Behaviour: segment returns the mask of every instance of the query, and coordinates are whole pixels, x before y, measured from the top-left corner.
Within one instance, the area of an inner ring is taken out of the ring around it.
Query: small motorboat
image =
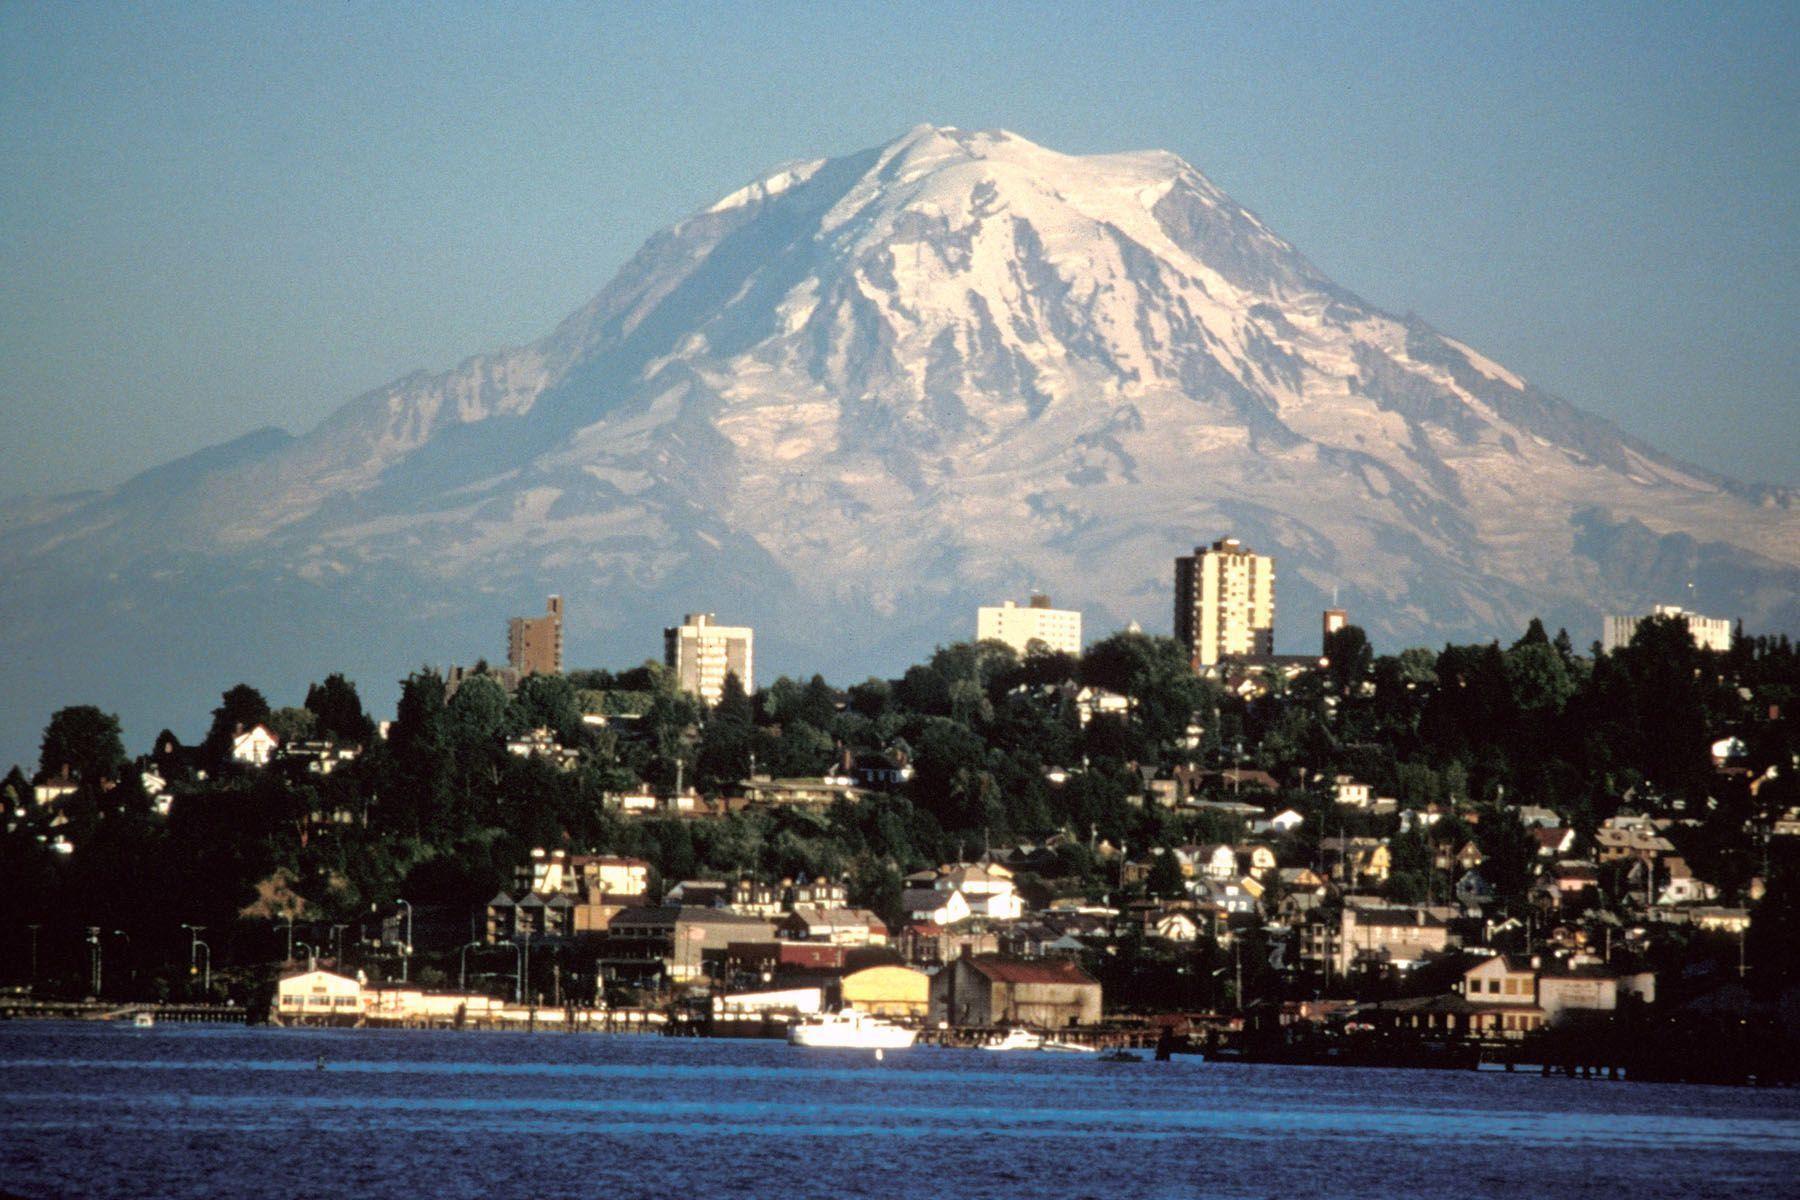
[[[1142,1057],[1128,1050],[1118,1048],[1099,1055],[1098,1061],[1108,1063],[1136,1063],[1142,1061]]]
[[[136,1028],[154,1028],[155,1022],[153,1014],[143,1011],[137,1011],[132,1018],[132,1025]]]
[[[983,1043],[979,1048],[992,1051],[1036,1050],[1044,1047],[1044,1038],[1039,1034],[1020,1026],[1007,1028],[1003,1035],[991,1039]]]

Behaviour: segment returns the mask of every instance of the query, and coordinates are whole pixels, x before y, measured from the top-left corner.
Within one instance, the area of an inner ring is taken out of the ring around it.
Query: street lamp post
[[[466,956],[469,949],[482,947],[485,943],[472,941],[461,946],[459,953],[459,991],[466,991]]]
[[[402,948],[402,982],[407,982],[409,978],[409,962],[412,945],[413,907],[409,901],[401,897],[397,902],[406,908],[406,927],[405,938]]]
[[[306,950],[308,958],[308,971],[310,972],[316,969],[316,952],[314,947],[309,943],[302,941],[297,944]]]
[[[278,925],[277,928],[284,928],[286,932],[287,946],[284,962],[292,962],[294,957],[294,931],[293,920],[289,918]]]
[[[181,927],[190,933],[190,976],[197,971],[197,954],[198,934],[204,931],[204,926],[183,923]]]
[[[335,923],[331,926],[332,930],[334,963],[337,970],[342,971],[342,948],[341,935],[348,925],[341,923]]]
[[[210,947],[208,943],[196,938],[193,944],[193,948],[200,951],[204,951],[203,992],[210,996],[210,976],[211,964]]]
[[[87,942],[90,947],[91,976],[90,980],[91,992],[96,998],[100,996],[102,988],[102,958],[101,927],[87,927]]]
[[[30,961],[28,988],[29,993],[35,993],[38,967],[38,956],[37,951],[38,935],[41,925],[33,923],[26,926],[30,935]]]

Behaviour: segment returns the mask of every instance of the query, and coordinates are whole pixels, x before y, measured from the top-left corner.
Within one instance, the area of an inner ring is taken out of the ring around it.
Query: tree
[[[44,732],[40,747],[39,769],[46,776],[56,775],[66,766],[72,777],[83,783],[94,784],[115,779],[126,760],[118,718],[92,705],[66,707],[53,714]]]
[[[736,674],[728,673],[723,684],[720,701],[708,715],[702,733],[696,765],[700,786],[711,789],[734,783],[749,776],[756,743],[752,706]]]
[[[521,681],[512,701],[517,727],[525,729],[547,728],[563,745],[578,745],[582,739],[584,727],[574,687],[565,676],[558,674],[532,674]]]
[[[265,726],[271,717],[270,705],[258,690],[246,684],[239,683],[223,693],[221,703],[213,712],[212,724],[203,745],[203,752],[209,760],[215,763],[222,763],[229,757],[234,737],[260,724]]]
[[[1166,847],[1153,852],[1151,867],[1146,880],[1146,890],[1150,896],[1167,899],[1178,898],[1187,894],[1187,888],[1176,855]]]
[[[316,733],[316,717],[308,708],[289,706],[271,712],[267,725],[270,731],[282,744],[310,740]]]
[[[333,673],[322,682],[309,687],[304,707],[315,715],[317,735],[335,743],[365,746],[374,734],[374,724],[365,712],[355,686],[341,674]]]
[[[1353,695],[1368,676],[1373,662],[1373,653],[1364,630],[1352,623],[1330,632],[1325,641],[1324,654],[1329,662],[1328,675],[1338,695]]]

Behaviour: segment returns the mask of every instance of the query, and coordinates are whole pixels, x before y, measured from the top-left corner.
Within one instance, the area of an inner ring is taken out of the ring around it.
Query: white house
[[[363,985],[356,979],[321,970],[313,970],[282,979],[278,982],[274,1018],[280,1023],[353,1023],[363,1017]]]
[[[1238,874],[1237,850],[1229,844],[1212,844],[1202,846],[1185,848],[1190,855],[1194,871],[1198,875],[1212,881],[1225,881],[1234,879]]]
[[[258,767],[266,766],[271,760],[279,743],[277,738],[262,724],[258,724],[249,730],[238,733],[232,740],[229,757],[236,763]]]
[[[1358,781],[1348,775],[1337,775],[1334,780],[1334,798],[1337,804],[1359,808],[1369,808],[1373,800],[1372,786]]]

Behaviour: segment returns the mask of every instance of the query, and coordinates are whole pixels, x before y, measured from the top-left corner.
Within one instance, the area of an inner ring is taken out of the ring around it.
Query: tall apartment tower
[[[1054,609],[1048,596],[1034,593],[1024,608],[1007,599],[998,607],[978,606],[977,623],[977,641],[996,640],[1007,644],[1023,657],[1033,641],[1042,643],[1047,650],[1075,655],[1081,652],[1081,615],[1079,611]]]
[[[561,673],[563,661],[563,603],[560,596],[553,595],[548,598],[545,615],[538,617],[514,617],[508,621],[508,665],[523,675]]]
[[[1265,656],[1273,653],[1274,565],[1272,557],[1256,555],[1235,538],[1224,538],[1207,547],[1196,547],[1193,555],[1176,558],[1174,624],[1176,635],[1189,650],[1195,669],[1212,666],[1225,656]]]
[[[665,629],[665,664],[675,672],[679,688],[700,697],[707,705],[716,705],[722,697],[723,685],[727,674],[736,674],[746,693],[754,691],[753,666],[753,630],[749,627],[720,626],[711,613],[686,614],[682,626]]]
[[[1322,634],[1321,653],[1325,653],[1329,649],[1331,635],[1344,628],[1348,623],[1348,615],[1347,610],[1333,607],[1322,611]]]

